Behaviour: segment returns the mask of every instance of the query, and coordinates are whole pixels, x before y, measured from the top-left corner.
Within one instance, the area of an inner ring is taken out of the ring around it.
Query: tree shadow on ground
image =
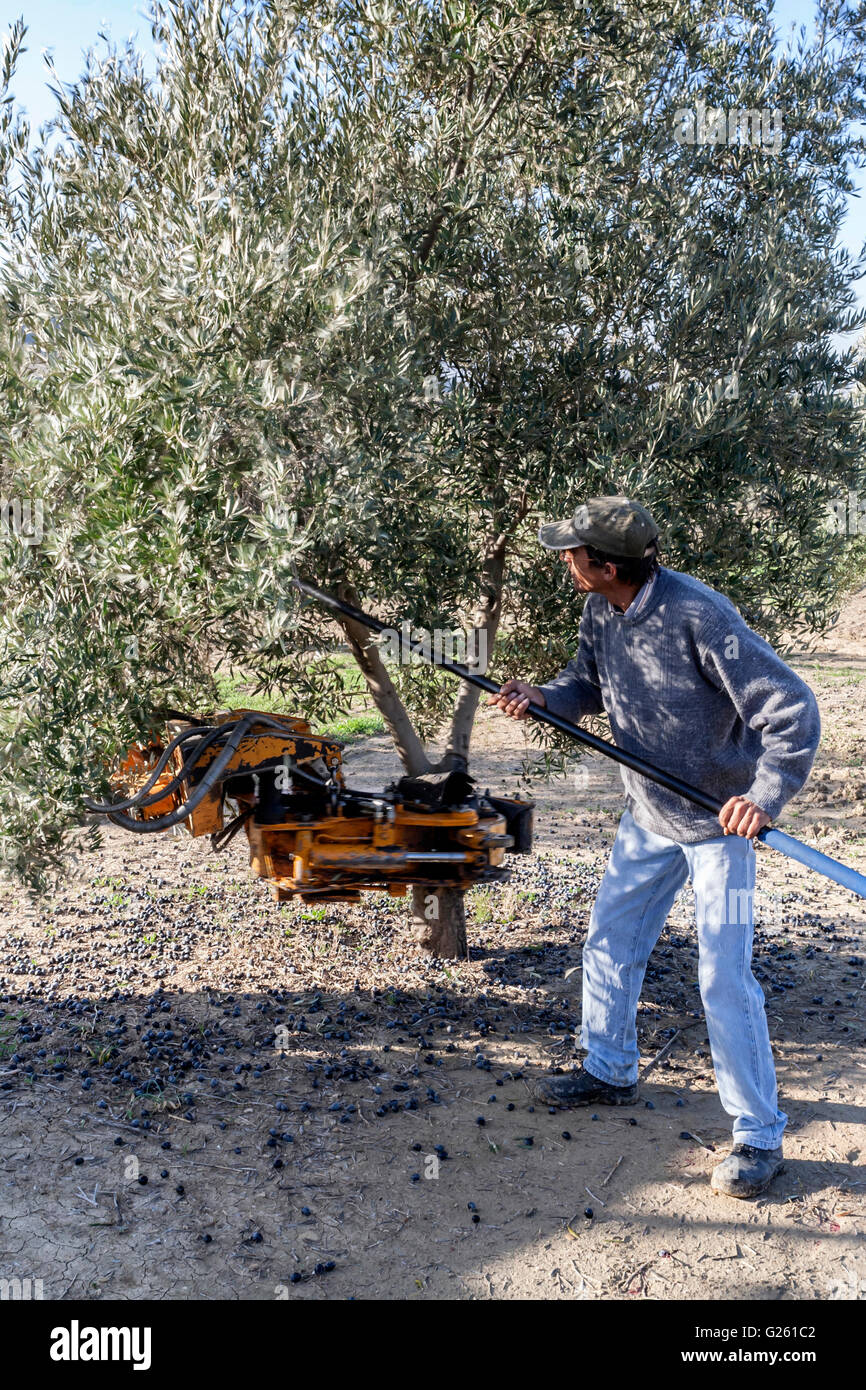
[[[592,1243],[592,1276],[608,1297],[630,1297],[632,1257],[670,1230],[687,1228],[694,1246],[697,1219],[716,1234],[752,1230],[757,1206],[711,1197],[705,1176],[727,1146],[727,1123],[706,1074],[655,1073],[643,1090],[652,1108],[552,1114],[532,1102],[529,1084],[543,1060],[574,1059],[558,1003],[545,997],[517,1002],[492,990],[474,998],[436,987],[420,990],[153,991],[47,1002],[31,992],[3,1000],[4,1051],[0,1075],[4,1154],[2,1277],[41,1277],[50,1298],[490,1297],[480,1277],[494,1284],[493,1296],[575,1296],[548,1286],[554,1250],[571,1249],[575,1218],[583,1246]],[[767,1229],[792,1201],[804,1212],[826,1188],[861,1188],[863,1170],[839,1155],[833,1168],[795,1160],[757,1208]],[[863,1108],[817,1099],[808,1101],[814,1119],[835,1125],[862,1124]],[[724,1281],[721,1257],[690,1272],[689,1298]],[[714,1145],[711,1154],[683,1134]],[[815,1228],[822,1239],[829,1214]]]

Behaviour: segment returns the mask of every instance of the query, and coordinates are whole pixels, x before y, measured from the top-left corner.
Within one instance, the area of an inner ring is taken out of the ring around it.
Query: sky
[[[145,0],[3,0],[0,9],[0,33],[20,14],[29,29],[25,41],[28,51],[21,57],[13,88],[17,104],[25,108],[34,130],[54,114],[56,102],[48,87],[48,77],[41,54],[46,48],[52,52],[58,77],[65,82],[74,81],[82,71],[84,50],[98,43],[99,30],[109,32],[114,43],[122,45],[128,36],[137,35],[137,48],[145,55],[146,70],[154,71],[155,63],[152,39]],[[843,244],[855,255],[859,255],[866,240],[866,171],[858,169],[855,173],[858,194],[851,198],[842,233]],[[813,0],[776,0],[776,21],[782,39],[803,24],[811,28],[814,11]],[[865,275],[859,286],[860,302],[866,307],[866,279]]]

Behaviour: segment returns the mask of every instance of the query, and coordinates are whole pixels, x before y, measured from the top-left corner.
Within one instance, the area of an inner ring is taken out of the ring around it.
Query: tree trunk
[[[385,719],[404,767],[411,776],[431,769],[431,764],[391,681],[369,630],[343,616],[340,621],[353,654],[366,679],[375,703]],[[468,959],[464,890],[452,887],[435,888],[419,885],[412,889],[412,938],[416,945],[435,957],[446,959]],[[505,556],[506,536],[501,534],[490,542],[484,561],[482,591],[475,617],[475,628],[484,632],[488,651],[492,650],[500,618]],[[478,696],[477,688],[462,683],[456,704],[447,748],[438,766],[443,770],[465,763]],[[352,585],[343,583],[336,591],[347,601],[358,607],[358,597]]]
[[[462,889],[450,887],[436,889],[430,886],[416,885],[412,891],[412,938],[417,945],[435,957],[450,959],[468,959],[465,910],[465,896]]]
[[[481,634],[485,642],[487,655],[492,652],[501,616],[502,591],[505,567],[506,536],[501,534],[492,540],[485,554],[482,571],[482,591],[474,616],[474,642],[479,643]],[[480,692],[477,687],[461,682],[452,718],[448,744],[439,765],[441,770],[449,770],[454,767],[467,765],[472,727],[480,696]]]
[[[413,776],[432,770],[424,748],[388,675],[371,630],[347,617],[341,615],[339,620],[353,655],[366,680],[374,700],[390,732],[399,756],[408,774]],[[358,594],[350,583],[336,586],[337,596],[355,607],[359,606]]]

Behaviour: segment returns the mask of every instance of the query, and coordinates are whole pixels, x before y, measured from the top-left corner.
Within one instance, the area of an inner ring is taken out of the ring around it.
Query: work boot
[[[638,1098],[638,1088],[636,1084],[624,1087],[611,1085],[594,1077],[582,1067],[579,1071],[566,1075],[551,1075],[543,1078],[534,1086],[533,1097],[546,1104],[565,1108],[594,1104],[620,1106],[634,1104]]]
[[[711,1188],[715,1192],[737,1198],[751,1198],[763,1192],[777,1174],[783,1171],[782,1150],[781,1146],[771,1150],[761,1149],[748,1144],[736,1143],[727,1157],[712,1171]]]

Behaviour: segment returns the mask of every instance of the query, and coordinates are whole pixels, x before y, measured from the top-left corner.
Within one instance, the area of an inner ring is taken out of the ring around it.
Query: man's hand
[[[530,702],[545,706],[545,697],[539,688],[520,680],[512,679],[503,684],[498,695],[489,694],[487,703],[497,707],[512,718],[523,719],[527,717],[527,710]]]
[[[763,827],[770,823],[771,817],[756,803],[743,796],[733,796],[723,806],[718,817],[726,834],[737,834],[753,839]]]

